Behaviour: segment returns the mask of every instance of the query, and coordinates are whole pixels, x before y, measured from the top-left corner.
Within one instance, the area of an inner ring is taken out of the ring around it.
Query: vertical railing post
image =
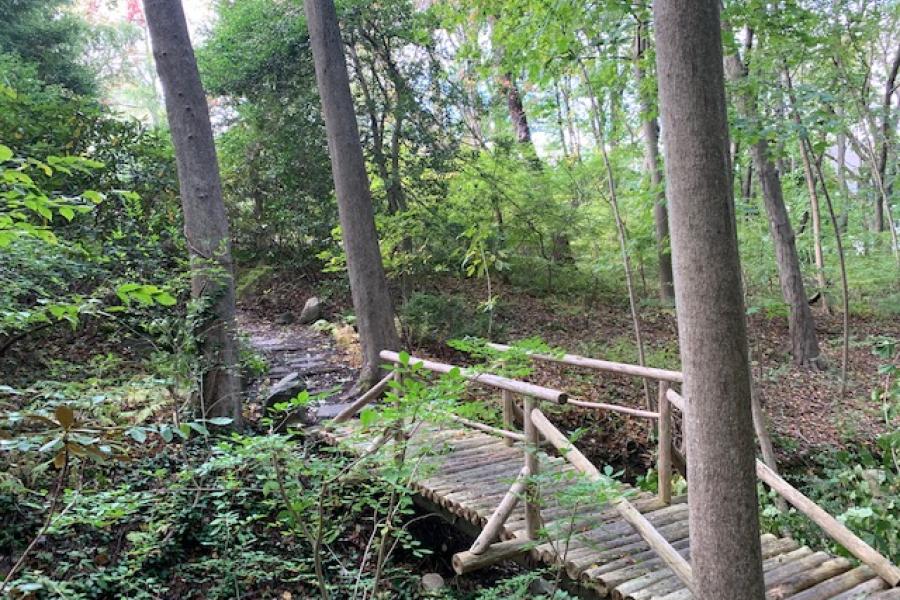
[[[503,411],[503,427],[508,431],[514,431],[514,402],[512,392],[504,389],[501,394]],[[506,446],[512,446],[514,441],[510,438],[505,438],[504,442]]]
[[[395,446],[394,457],[395,463],[398,469],[402,468],[405,458],[405,424],[403,414],[403,410],[400,390],[399,389],[394,403],[394,407],[397,415],[396,430],[394,434],[394,442]],[[400,385],[401,391],[404,381],[404,377],[398,373],[394,376]]]
[[[665,504],[670,504],[671,500],[672,456],[672,430],[671,405],[667,397],[669,385],[667,381],[659,381],[658,408],[659,413],[658,428],[658,462],[657,466],[658,476],[658,493],[660,501]]]
[[[532,412],[535,407],[535,400],[529,396],[523,396],[525,445],[524,450],[525,465],[529,479],[525,495],[525,509],[526,531],[527,538],[531,540],[537,539],[538,533],[540,529],[539,490],[534,478],[539,474],[539,466],[537,452],[539,446],[538,431],[532,420]]]

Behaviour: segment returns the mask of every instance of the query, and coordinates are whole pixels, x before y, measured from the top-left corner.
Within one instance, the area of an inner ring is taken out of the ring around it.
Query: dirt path
[[[336,345],[331,335],[317,331],[309,326],[294,324],[278,324],[250,312],[241,312],[238,317],[239,326],[242,332],[249,337],[249,344],[256,351],[265,357],[268,364],[268,372],[251,382],[248,392],[252,402],[251,418],[256,421],[263,413],[267,401],[278,389],[283,389],[282,396],[290,397],[305,389],[312,394],[325,394],[315,407],[319,418],[325,418],[334,414],[342,408],[342,398],[356,380],[358,371],[349,364],[346,354]]]

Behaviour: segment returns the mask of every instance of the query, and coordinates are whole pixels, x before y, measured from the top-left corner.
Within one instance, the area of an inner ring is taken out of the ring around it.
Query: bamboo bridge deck
[[[384,431],[377,442],[351,416],[386,388],[391,374],[319,433],[325,440],[360,456],[377,446],[389,446],[403,440],[403,460],[413,471],[410,488],[433,507],[481,532],[470,550],[453,555],[453,567],[459,573],[466,573],[506,559],[525,559],[526,563],[563,569],[570,581],[596,596],[621,600],[692,600],[687,497],[670,495],[668,443],[660,446],[660,495],[651,494],[626,487],[604,504],[586,500],[583,483],[604,478],[545,417],[533,399],[567,401],[563,393],[491,375],[464,375],[464,378],[503,390],[505,430],[462,419],[440,426],[419,422],[401,436]],[[900,570],[762,464],[757,464],[757,475],[862,561],[860,565],[770,534],[762,535],[761,542],[767,599],[817,600],[840,599],[900,600]],[[625,409],[644,417],[659,419],[659,437],[667,441],[668,401],[684,411],[684,400],[666,384],[660,386],[659,413]],[[627,372],[674,383],[677,373],[651,370],[646,373]],[[524,434],[511,431],[514,412],[524,419]],[[448,365],[421,360],[427,370],[446,373]],[[522,395],[522,409],[512,403],[512,391]],[[397,355],[385,351],[381,357],[396,363]],[[535,483],[530,475],[539,473],[542,483]]]

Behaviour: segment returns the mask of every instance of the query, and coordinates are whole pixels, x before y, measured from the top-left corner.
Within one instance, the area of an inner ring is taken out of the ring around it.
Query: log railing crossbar
[[[453,566],[458,573],[465,573],[526,552],[532,547],[541,527],[537,481],[539,470],[537,452],[544,438],[576,469],[591,481],[600,481],[603,477],[594,465],[549,420],[539,405],[540,401],[559,404],[570,403],[578,407],[614,411],[658,421],[658,459],[659,499],[663,505],[671,504],[672,448],[672,406],[683,412],[687,409],[685,400],[670,384],[684,382],[680,372],[599,360],[568,354],[557,356],[529,352],[530,358],[653,380],[659,384],[657,412],[609,404],[571,400],[565,392],[496,375],[460,369],[460,376],[471,382],[501,390],[503,413],[503,429],[456,416],[450,416],[455,422],[503,438],[508,446],[522,444],[524,464],[470,549],[453,556]],[[757,477],[815,523],[892,587],[900,584],[900,569],[786,481],[761,461],[756,460]],[[625,497],[614,500],[613,506],[685,585],[689,590],[692,586],[691,565]],[[339,423],[351,417],[367,404],[378,398],[396,376],[393,371],[337,416],[333,422]],[[505,523],[520,500],[525,503],[525,531],[521,538],[497,542]],[[450,373],[456,366],[409,356],[408,363],[432,372]],[[381,351],[380,358],[396,365],[404,362],[397,352]],[[523,434],[513,431],[517,414],[523,422]],[[522,395],[522,409],[515,405],[515,394]],[[489,344],[494,349],[505,351],[509,346]]]

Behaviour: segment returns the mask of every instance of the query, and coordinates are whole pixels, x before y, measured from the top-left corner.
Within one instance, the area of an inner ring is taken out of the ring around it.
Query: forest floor
[[[830,367],[828,371],[811,371],[791,364],[786,318],[758,312],[748,318],[753,369],[782,466],[803,470],[819,453],[852,446],[867,446],[894,424],[886,423],[879,407],[870,400],[871,390],[879,384],[878,360],[872,353],[872,343],[881,336],[900,337],[900,321],[856,316],[852,318],[847,396],[840,398],[841,316],[816,314],[821,349]],[[496,341],[510,341],[537,336],[549,344],[575,354],[624,362],[637,363],[632,324],[626,301],[617,304],[533,294],[495,282],[494,293],[499,299],[492,338]],[[285,339],[290,353],[305,343],[307,352],[324,354],[344,386],[350,380],[356,357],[345,341],[339,348],[327,333],[321,333],[308,326],[276,324],[287,315],[297,315],[306,298],[317,293],[314,285],[275,279],[242,303],[244,328],[258,336]],[[553,418],[568,429],[585,428],[579,444],[591,459],[637,474],[651,464],[648,421],[610,413],[592,413],[580,409],[562,408]],[[641,381],[538,362],[529,379],[536,383],[562,389],[587,400],[642,406],[644,399]],[[678,370],[677,332],[674,309],[647,305],[640,310],[647,365]],[[484,287],[476,281],[448,279],[434,286],[433,293],[456,296],[473,307],[484,299]],[[412,354],[462,364],[472,359],[442,343],[415,345],[406,341],[405,346]],[[337,322],[350,310],[348,297],[332,293],[326,302],[324,318]],[[286,355],[275,345],[266,350],[271,364],[283,363]],[[313,389],[323,389],[329,381],[310,381]]]

